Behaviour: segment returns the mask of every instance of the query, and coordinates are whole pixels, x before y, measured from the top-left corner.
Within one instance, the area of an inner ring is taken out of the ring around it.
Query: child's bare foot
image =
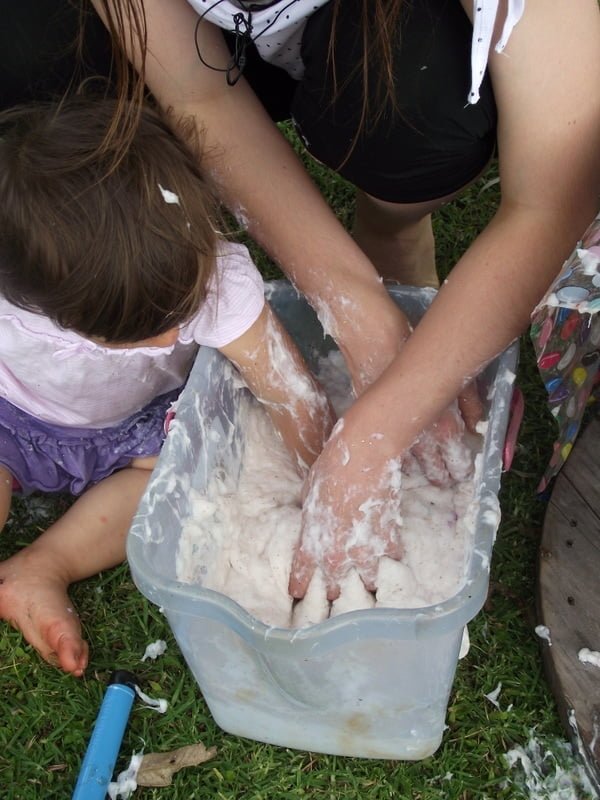
[[[81,676],[88,662],[88,644],[82,639],[79,618],[72,606],[66,590],[68,585],[60,576],[52,572],[51,566],[28,548],[0,563],[0,616],[21,632],[26,639],[46,661],[76,676]]]

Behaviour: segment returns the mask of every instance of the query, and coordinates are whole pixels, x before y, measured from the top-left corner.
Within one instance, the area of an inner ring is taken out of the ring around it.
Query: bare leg
[[[410,205],[394,204],[376,199],[358,190],[356,197],[356,207],[353,234],[356,241],[384,278],[394,280],[406,285],[438,287],[439,283],[435,265],[435,247],[431,222],[431,213],[441,205],[441,201]]]
[[[6,522],[10,510],[13,488],[13,476],[6,468],[0,465],[0,531],[2,530]]]
[[[382,277],[406,285],[439,287],[435,261],[435,246],[431,221],[431,214],[463,192],[462,188],[455,193],[430,201],[411,204],[400,204],[379,200],[357,189],[355,216],[353,230],[354,239],[376,267]],[[478,179],[484,170],[474,180]]]
[[[117,472],[90,489],[76,501],[64,515],[29,546],[0,564],[0,616],[18,629],[44,659],[77,676],[82,675],[88,661],[88,645],[82,638],[79,620],[71,605],[67,592],[69,585],[120,563],[125,559],[125,539],[133,516],[150,475],[149,469],[131,467]]]

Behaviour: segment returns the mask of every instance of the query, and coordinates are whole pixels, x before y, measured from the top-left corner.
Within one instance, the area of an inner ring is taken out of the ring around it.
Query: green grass
[[[301,798],[346,799],[474,800],[521,797],[501,756],[514,745],[524,745],[533,727],[539,737],[564,737],[551,695],[542,672],[539,642],[534,635],[536,554],[545,507],[534,490],[550,455],[554,429],[527,338],[523,340],[519,382],[526,396],[526,414],[512,472],[504,476],[501,497],[503,515],[492,566],[490,594],[486,606],[471,625],[472,651],[459,665],[448,712],[448,726],[437,754],[419,763],[360,760],[291,751],[227,735],[215,725],[161,613],[136,591],[125,565],[73,587],[72,594],[91,645],[90,666],[83,681],[66,677],[42,661],[7,624],[0,627],[0,691],[3,704],[0,729],[0,795],[8,800],[69,798],[109,673],[116,667],[136,670],[150,695],[169,698],[170,706],[164,717],[137,704],[132,714],[117,767],[124,768],[133,750],[164,751],[200,740],[219,749],[216,759],[198,768],[179,772],[171,789],[139,789],[134,797],[176,800],[297,800]],[[493,169],[457,202],[444,208],[435,219],[440,269],[445,272],[491,217],[498,200],[498,186],[481,189],[494,174]],[[0,555],[4,558],[33,539],[66,502],[35,497],[15,504],[11,519],[0,540]],[[311,172],[340,217],[347,223],[352,213],[352,189],[324,169],[311,164]],[[139,663],[147,643],[159,638],[167,639],[168,652],[155,662]],[[513,704],[512,711],[498,710],[483,696],[502,681],[501,709]],[[266,274],[273,276],[273,268],[259,257]]]

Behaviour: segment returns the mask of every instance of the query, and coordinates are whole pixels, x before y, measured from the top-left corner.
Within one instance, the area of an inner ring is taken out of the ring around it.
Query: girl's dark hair
[[[200,307],[216,257],[216,207],[212,190],[197,165],[197,157],[173,132],[162,115],[146,106],[136,111],[139,119],[126,150],[119,153],[118,163],[106,137],[116,113],[118,101],[75,97],[61,103],[20,107],[0,114],[0,291],[12,304],[47,315],[62,327],[113,343],[135,342],[158,335],[186,321]]]
[[[107,143],[120,142],[117,156],[126,149],[135,129],[137,118],[145,93],[145,66],[147,47],[147,29],[143,0],[99,0],[103,18],[114,43],[113,62],[117,91],[116,112],[106,139]],[[377,124],[389,109],[392,114],[399,113],[394,80],[394,53],[399,35],[401,14],[406,0],[360,0],[360,18],[362,37],[362,57],[355,67],[356,74],[362,75],[362,102],[358,134],[361,130]],[[341,4],[349,0],[330,0],[333,5],[333,23],[329,45],[329,67],[332,71],[334,84],[338,88],[335,68],[336,24]],[[82,7],[80,41],[83,42],[83,27],[85,23],[85,9],[90,0],[85,0]],[[136,74],[129,61],[127,53],[135,54],[138,68]]]
[[[400,113],[397,99],[394,73],[395,53],[397,49],[400,32],[401,13],[405,4],[405,0],[362,0],[360,4],[360,25],[358,26],[362,36],[362,56],[355,67],[354,74],[360,74],[362,79],[362,103],[357,134],[362,130],[376,126],[389,110],[392,115]],[[342,90],[344,86],[339,86],[336,74],[336,47],[343,46],[343,42],[336,42],[336,26],[341,4],[348,0],[330,0],[333,4],[333,21],[329,44],[328,62],[332,73],[335,93]],[[352,73],[346,80],[350,81],[353,77]]]

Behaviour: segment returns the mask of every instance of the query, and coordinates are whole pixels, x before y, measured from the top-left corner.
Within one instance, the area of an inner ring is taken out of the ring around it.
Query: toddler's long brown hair
[[[112,343],[135,342],[158,335],[186,321],[200,307],[216,257],[216,206],[212,189],[197,165],[197,156],[173,132],[161,114],[144,106],[127,150],[120,154],[115,168],[115,152],[103,145],[116,111],[116,101],[77,96],[58,104],[37,105],[13,109],[0,116],[0,292],[15,305],[45,314],[61,326]]]

